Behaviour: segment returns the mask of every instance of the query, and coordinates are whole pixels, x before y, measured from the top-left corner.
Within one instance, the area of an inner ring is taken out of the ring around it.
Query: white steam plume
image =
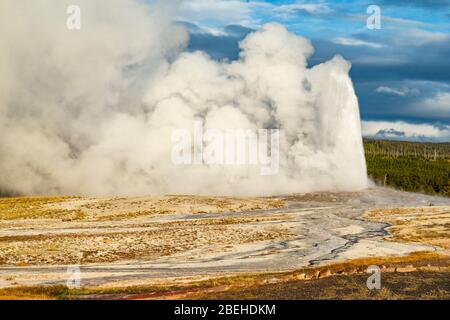
[[[307,58],[314,52],[309,40],[290,33],[280,24],[268,24],[249,36],[240,44],[242,51],[240,59],[231,63],[213,61],[203,52],[183,53],[188,40],[187,31],[172,22],[177,6],[161,3],[146,4],[128,0],[76,0],[82,11],[82,30],[69,32],[66,27],[66,8],[75,1],[38,0],[30,1],[0,0],[0,190],[24,194],[164,194],[168,193],[261,195],[324,190],[354,190],[366,187],[367,181],[361,134],[358,105],[351,80],[348,75],[350,64],[339,56],[312,68],[307,68]],[[176,166],[171,162],[172,132],[180,128],[192,128],[194,122],[201,120],[206,128],[281,128],[280,172],[273,176],[261,176],[258,168],[250,166]]]

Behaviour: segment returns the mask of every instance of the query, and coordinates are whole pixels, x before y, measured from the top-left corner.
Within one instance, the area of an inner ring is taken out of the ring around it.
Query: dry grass
[[[290,272],[245,274],[214,278],[198,281],[173,282],[160,285],[146,286],[134,286],[109,288],[84,288],[76,290],[70,290],[64,286],[13,287],[0,290],[0,299],[155,299],[290,299],[450,299],[450,257],[428,252],[422,252],[403,257],[387,258],[386,257],[354,260],[343,263],[311,268],[306,268]],[[369,265],[377,265],[382,267],[382,290],[369,291],[366,286],[367,275],[366,270]],[[414,266],[414,270],[406,273],[401,271],[406,266]]]
[[[18,197],[14,198],[0,198],[0,220],[32,219],[51,219],[68,218],[72,217],[77,219],[82,218],[82,214],[81,210],[66,210],[46,207],[50,204],[60,203],[78,198],[74,197]]]
[[[416,242],[428,244],[441,247],[445,249],[450,249],[450,214],[449,207],[424,207],[422,208],[406,208],[384,209],[380,209],[369,211],[366,215],[367,218],[374,221],[385,222],[392,224],[388,229],[389,233],[393,236],[393,240],[399,240],[407,242]]]
[[[160,197],[108,198],[104,199],[71,197],[32,197],[0,198],[0,220],[39,219],[61,219],[68,222],[76,220],[103,221],[115,221],[155,215],[184,213],[185,214],[197,214],[231,212],[241,212],[284,207],[285,201],[275,198],[250,198],[220,197],[185,196],[166,196]]]
[[[286,215],[265,216],[242,218],[233,218],[199,219],[152,223],[127,226],[126,231],[117,231],[96,229],[90,233],[73,233],[63,234],[14,236],[0,237],[0,263],[8,265],[35,265],[87,263],[109,262],[142,258],[150,259],[173,255],[191,250],[203,248],[203,254],[212,253],[212,246],[217,251],[229,251],[234,245],[279,239],[289,239],[294,235],[286,229],[270,227],[260,228],[248,228],[242,227],[251,223],[263,221],[277,221],[287,219]],[[140,232],[134,227],[139,227]]]
[[[116,198],[99,200],[82,205],[80,208],[85,212],[93,219],[100,221],[111,220],[121,220],[155,215],[168,214],[202,214],[232,212],[242,212],[266,209],[280,208],[284,206],[284,201],[280,199],[252,198],[248,199],[231,197],[213,197],[191,196],[167,196],[165,197]]]
[[[138,219],[124,224],[122,220],[162,214],[201,214],[225,212],[239,212],[284,207],[284,200],[273,198],[261,198],[245,199],[224,197],[169,196],[159,197],[93,199],[66,197],[49,197],[0,199],[0,220],[22,227],[27,224],[39,224],[41,219],[51,219],[52,228],[64,229],[81,224],[87,233],[43,235],[30,233],[17,236],[0,238],[0,264],[26,265],[35,264],[106,262],[142,257],[143,252],[150,257],[159,257],[214,246],[216,250],[226,250],[225,246],[267,240],[289,238],[292,234],[286,229],[270,230],[266,227],[256,228],[257,222],[288,220],[290,216],[262,213],[248,216],[155,222],[151,220]],[[46,287],[19,287],[0,290],[0,298],[17,299],[74,299],[114,295],[120,298],[129,295],[139,298],[216,298],[281,299],[285,297],[293,299],[323,298],[330,299],[407,299],[413,297],[424,299],[434,299],[449,298],[448,281],[450,258],[436,253],[420,252],[404,257],[387,257],[359,259],[320,267],[306,268],[292,272],[245,274],[236,276],[212,278],[204,281],[189,281],[183,284],[171,282],[163,285],[114,288],[88,288],[68,291],[64,286]],[[391,223],[389,230],[395,240],[426,243],[450,249],[450,214],[447,207],[427,207],[423,208],[413,208],[373,210],[367,213],[367,219]],[[366,272],[368,265],[379,265],[387,275],[386,279],[390,285],[375,293],[368,292],[365,286]],[[337,196],[330,194],[323,198],[317,197],[311,200],[330,202],[338,200]],[[103,221],[112,221],[107,230],[102,231]],[[418,277],[423,285],[408,284]],[[312,196],[308,195],[304,200],[309,201]],[[83,222],[72,224],[72,220]],[[120,232],[113,229],[122,228]]]
[[[367,275],[362,274],[346,275],[335,275],[330,277],[314,280],[292,280],[281,283],[258,285],[242,288],[234,288],[223,292],[203,294],[199,294],[191,298],[197,299],[226,300],[307,300],[311,299],[334,300],[395,300],[414,299],[433,300],[450,298],[450,282],[448,279],[448,272],[413,272],[409,273],[387,273],[382,275],[382,288],[379,290],[369,290],[366,285]]]
[[[388,273],[382,275],[382,288],[378,290],[368,290],[366,286],[367,275],[363,274],[345,275],[336,275],[325,278],[310,280],[290,280],[285,282],[261,284],[257,282],[249,283],[247,278],[243,277],[235,278],[234,281],[246,281],[246,286],[231,286],[223,285],[214,290],[214,282],[203,282],[187,286],[176,286],[134,287],[104,290],[90,289],[70,290],[64,286],[38,287],[20,287],[4,289],[0,289],[0,300],[44,300],[103,299],[107,298],[122,299],[158,299],[221,300],[298,300],[321,299],[331,300],[335,299],[344,300],[399,300],[410,299],[433,300],[450,300],[450,284],[448,272],[419,272],[406,273]],[[227,283],[229,281],[216,281],[215,283],[223,282]]]
[[[16,234],[0,237],[0,264],[28,266],[38,264],[109,262],[146,257],[153,258],[171,255],[189,250],[216,245],[218,250],[223,250],[223,246],[278,239],[290,238],[291,234],[285,230],[272,230],[263,226],[248,229],[244,227],[255,222],[288,219],[285,215],[217,218],[177,220],[169,222],[156,222],[133,219],[145,216],[151,217],[162,214],[194,214],[249,211],[272,208],[284,207],[284,201],[274,198],[249,198],[186,196],[165,196],[163,197],[117,197],[104,199],[73,197],[40,197],[6,198],[0,199],[0,230],[21,230]],[[44,227],[51,229],[53,233],[38,233],[34,231]],[[69,229],[80,227],[85,232],[75,233]]]

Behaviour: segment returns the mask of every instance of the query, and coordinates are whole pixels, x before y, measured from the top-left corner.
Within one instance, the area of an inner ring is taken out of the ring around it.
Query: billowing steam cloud
[[[70,32],[66,27],[66,7],[75,1],[38,0],[30,1],[0,0],[0,190],[25,194],[151,194],[182,193],[258,195],[331,189],[350,190],[365,188],[367,181],[361,137],[358,104],[348,72],[351,65],[339,56],[312,68],[307,68],[307,58],[314,52],[309,40],[290,33],[280,24],[268,24],[249,36],[240,44],[242,51],[240,59],[234,62],[215,62],[202,52],[184,53],[189,36],[182,27],[172,22],[177,6],[161,3],[145,4],[129,0],[76,0],[82,11],[82,30]],[[172,132],[180,128],[192,128],[195,121],[202,121],[205,128],[280,128],[280,169],[277,175],[261,176],[258,166],[209,166],[205,165],[177,166],[171,162]]]

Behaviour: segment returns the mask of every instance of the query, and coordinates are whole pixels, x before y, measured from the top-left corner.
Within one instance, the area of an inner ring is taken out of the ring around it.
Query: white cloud
[[[450,41],[450,37],[448,34],[440,32],[434,32],[416,28],[407,29],[403,28],[399,28],[395,30],[397,31],[390,40],[393,45],[398,46],[411,46],[415,47],[418,46],[422,46],[430,44],[443,43]]]
[[[349,46],[366,46],[374,48],[380,48],[384,46],[384,45],[376,43],[365,41],[358,39],[346,37],[340,37],[333,40],[333,42],[337,44]]]
[[[386,22],[399,25],[406,26],[404,25],[419,26],[425,26],[430,25],[421,21],[415,20],[410,19],[398,18],[382,15],[382,24]],[[348,18],[353,19],[364,21],[368,20],[367,19],[367,15],[347,15]]]
[[[444,118],[450,118],[450,92],[438,92],[435,96],[427,98],[423,100],[418,102],[412,106],[412,111],[418,115],[422,115],[437,114]]]
[[[421,92],[418,89],[414,88],[403,87],[401,88],[396,88],[385,86],[381,86],[376,89],[376,92],[381,93],[390,94],[400,96],[404,96],[418,94]]]
[[[207,23],[210,25],[219,26],[226,24],[239,24],[247,27],[254,28],[261,26],[262,22],[257,15],[270,15],[277,19],[290,19],[298,13],[302,11],[313,15],[330,13],[332,11],[325,2],[311,3],[305,3],[301,0],[291,4],[276,5],[271,3],[260,1],[219,0],[191,0],[182,2],[179,12],[179,18],[200,25]]]
[[[271,7],[271,4],[260,2],[247,2],[235,0],[231,0],[227,1],[223,0],[192,0],[188,1],[183,1],[179,11],[180,18],[201,25],[206,21],[212,22],[215,24],[238,24],[249,27],[256,27],[259,23],[252,16],[253,11],[258,8],[264,8]]]
[[[377,55],[379,56],[360,56],[356,58],[355,57],[352,61],[353,64],[362,64],[381,65],[396,65],[404,63],[404,59],[397,57],[385,57],[381,56]]]
[[[402,38],[405,39],[407,38],[412,39],[413,42],[410,44],[421,45],[431,43],[448,41],[450,40],[450,36],[447,34],[440,32],[433,32],[427,31],[420,29],[412,29],[408,31],[407,32],[407,37]]]
[[[433,141],[437,142],[450,141],[450,126],[446,125],[418,124],[409,123],[401,121],[362,121],[362,130],[363,136],[368,137],[391,139],[426,141]]]
[[[398,24],[403,25],[407,25],[424,26],[430,25],[422,21],[410,19],[400,18],[386,16],[382,16],[382,21],[390,23]]]
[[[449,91],[444,93],[438,93],[435,97],[426,99],[424,102],[425,106],[432,106],[438,108],[442,110],[450,110],[450,95]]]
[[[300,11],[304,11],[311,14],[323,14],[333,12],[326,3],[322,2],[318,3],[305,3],[302,1],[297,1],[296,3],[290,4],[281,5],[272,10],[276,13],[288,16],[289,15],[295,14]]]

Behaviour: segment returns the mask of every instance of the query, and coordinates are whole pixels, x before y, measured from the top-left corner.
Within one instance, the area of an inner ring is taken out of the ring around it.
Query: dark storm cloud
[[[403,137],[405,136],[405,132],[401,131],[398,131],[392,128],[388,129],[384,129],[380,130],[376,133],[376,136],[386,138],[384,137],[394,136],[399,137]]]
[[[328,40],[318,39],[313,41],[316,48],[316,52],[312,59],[313,64],[320,63],[339,53],[352,62],[351,74],[360,103],[362,118],[368,120],[406,120],[414,122],[433,122],[440,121],[446,123],[450,123],[449,113],[436,109],[430,109],[428,105],[420,109],[420,104],[427,99],[433,99],[439,92],[450,92],[450,41],[434,41],[421,43],[408,43],[396,44],[397,40],[394,35],[382,39],[362,34],[353,37],[371,44],[383,44],[378,49],[368,45],[351,46],[337,44]],[[415,94],[397,95],[377,92],[378,87],[387,87],[393,90],[415,92]]]
[[[188,51],[193,51],[200,50],[205,52],[211,56],[214,60],[236,60],[239,55],[239,41],[243,40],[247,35],[253,31],[252,29],[238,25],[230,25],[223,27],[220,34],[216,35],[209,32],[192,23],[180,22],[187,27],[190,33],[190,41],[188,47]]]
[[[417,45],[399,45],[395,46],[388,38],[384,40],[385,44],[379,48],[375,48],[368,46],[352,46],[336,44],[328,40],[323,40],[319,39],[312,42],[316,48],[316,53],[313,57],[313,62],[318,63],[322,62],[336,54],[340,54],[353,63],[352,73],[353,79],[358,82],[388,80],[414,80],[450,82],[450,41],[439,41]],[[359,40],[363,40],[368,42],[381,43],[365,36],[354,36]]]
[[[331,40],[317,39],[311,39],[316,50],[309,62],[310,66],[318,64],[328,60],[336,54],[340,54],[352,62],[351,74],[359,100],[362,118],[366,120],[406,120],[416,122],[437,122],[450,123],[450,119],[447,114],[433,111],[427,113],[414,111],[411,106],[417,106],[422,100],[433,97],[439,92],[450,91],[450,41],[433,41],[420,43],[411,39],[403,38],[401,44],[396,33],[377,36],[365,33],[352,35],[353,38],[366,42],[368,45],[343,45]],[[221,60],[225,59],[232,60],[237,59],[239,52],[238,42],[253,30],[240,26],[234,25],[223,28],[223,35],[213,35],[194,25],[189,27],[191,31],[191,39],[188,50],[204,50],[214,59]],[[408,90],[416,94],[394,95],[376,91],[380,87],[388,87],[394,90]]]

